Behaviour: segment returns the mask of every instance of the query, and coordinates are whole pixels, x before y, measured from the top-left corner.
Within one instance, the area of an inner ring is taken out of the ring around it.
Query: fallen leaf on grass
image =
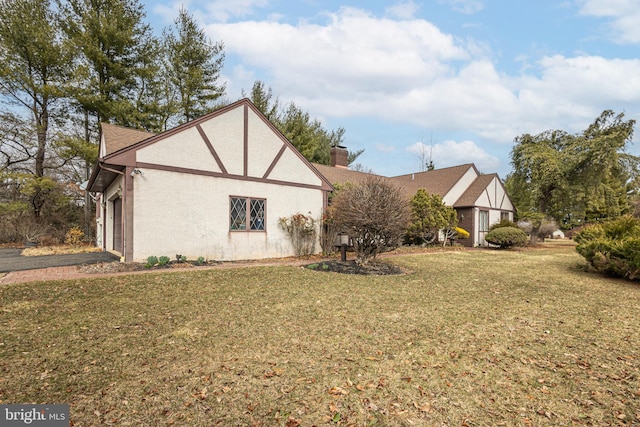
[[[430,412],[431,410],[431,404],[428,402],[421,404],[420,405],[415,402],[413,404],[415,408],[422,412]]]
[[[328,390],[329,394],[338,396],[343,395],[347,395],[348,393],[348,391],[340,387],[333,387],[329,391]]]
[[[300,426],[301,421],[296,419],[292,417],[289,417],[285,425],[287,426],[285,427],[296,427]]]
[[[271,378],[275,376],[279,376],[283,374],[285,369],[275,368],[272,370],[274,371],[266,372],[265,371],[264,378]]]
[[[199,395],[200,399],[204,400],[205,399],[206,399],[208,391],[206,386],[200,391]]]

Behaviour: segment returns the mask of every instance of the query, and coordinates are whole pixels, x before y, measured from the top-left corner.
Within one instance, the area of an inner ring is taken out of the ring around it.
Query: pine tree
[[[219,76],[224,60],[224,46],[222,42],[212,43],[198,26],[194,19],[185,9],[181,9],[175,21],[175,28],[170,28],[164,31],[164,40],[167,57],[169,79],[176,93],[177,110],[180,122],[186,122],[203,115],[215,108],[213,103],[225,94],[225,85],[218,83]]]

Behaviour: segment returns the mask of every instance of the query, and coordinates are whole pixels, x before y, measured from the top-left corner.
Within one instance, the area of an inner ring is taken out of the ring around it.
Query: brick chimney
[[[330,152],[331,160],[331,166],[341,168],[348,168],[348,150],[345,148],[347,147],[339,146],[332,147]]]

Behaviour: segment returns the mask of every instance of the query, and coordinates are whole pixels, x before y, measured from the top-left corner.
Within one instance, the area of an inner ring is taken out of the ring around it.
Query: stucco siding
[[[497,195],[498,207],[503,210],[512,211],[514,210],[514,207],[506,193],[503,187],[496,180],[497,190]]]
[[[474,204],[475,206],[486,207],[492,207],[493,205],[492,201],[490,199],[489,194],[485,191],[483,191],[481,195],[479,197]]]
[[[158,170],[145,170],[144,175],[135,177],[134,194],[136,201],[134,219],[134,261],[143,261],[150,255],[175,257],[176,253],[194,259],[200,256],[213,260],[259,259],[294,255],[289,237],[278,225],[279,218],[297,213],[310,214],[315,218],[320,218],[323,204],[323,196],[320,190],[203,176]],[[266,231],[229,231],[229,196],[266,199]]]
[[[501,216],[501,212],[502,211],[493,209],[489,211],[489,226],[491,226],[496,223],[500,222]]]
[[[263,177],[280,150],[285,144],[283,140],[278,137],[268,125],[253,112],[253,110],[249,109],[248,124],[248,175],[254,177]]]
[[[243,175],[244,171],[244,108],[240,106],[229,111],[222,115],[214,117],[199,124],[208,137],[214,149],[228,173],[236,175]]]
[[[444,203],[451,206],[457,201],[478,176],[474,168],[470,167],[468,170],[461,178],[447,193],[443,198]]]
[[[284,152],[278,163],[269,175],[269,179],[284,181],[291,181],[293,176],[297,183],[319,186],[321,185],[321,179],[290,149]]]
[[[213,156],[200,135],[197,129],[194,127],[185,130],[177,134],[169,136],[137,151],[136,158],[137,162],[151,163],[184,168],[220,172],[220,170]]]

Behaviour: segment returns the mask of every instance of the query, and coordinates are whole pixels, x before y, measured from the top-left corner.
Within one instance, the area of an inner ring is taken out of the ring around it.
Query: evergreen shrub
[[[629,216],[624,216],[617,219],[604,223],[584,227],[575,237],[577,252],[586,259],[589,264],[597,271],[608,276],[621,277],[631,280],[636,280],[640,278],[640,219]]]
[[[501,228],[510,227],[515,228],[519,228],[517,224],[517,223],[514,222],[507,219],[503,219],[499,222],[495,223],[490,226],[489,231],[493,231],[494,229]]]
[[[499,227],[501,228],[496,228],[491,231],[485,236],[485,240],[492,245],[496,245],[503,249],[519,246],[525,246],[527,242],[528,238],[526,234],[522,229],[515,227]]]

